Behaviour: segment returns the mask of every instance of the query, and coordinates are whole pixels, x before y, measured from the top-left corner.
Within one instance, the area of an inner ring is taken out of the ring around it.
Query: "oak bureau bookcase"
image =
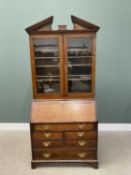
[[[97,150],[97,145],[98,125],[96,113],[95,94],[95,72],[96,50],[96,33],[99,29],[99,27],[93,24],[72,15],[71,19],[73,23],[73,30],[67,30],[65,25],[59,25],[58,30],[52,30],[51,25],[52,27],[53,18],[52,16],[25,29],[29,35],[30,52],[32,75],[33,97],[30,124],[31,137],[32,159],[31,164],[33,169],[38,164],[42,163],[65,162],[77,162],[75,163],[83,162],[96,168],[98,167]]]

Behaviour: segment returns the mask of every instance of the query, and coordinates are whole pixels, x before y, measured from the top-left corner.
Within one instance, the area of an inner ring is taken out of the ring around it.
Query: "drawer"
[[[80,123],[70,124],[66,123],[68,124],[37,124],[33,125],[33,130],[38,131],[47,131],[49,130],[54,131],[69,130],[83,130],[81,129],[88,130],[92,130],[96,129],[96,123]]]
[[[33,132],[32,136],[34,139],[38,139],[51,140],[49,139],[53,140],[56,140],[63,139],[63,134],[60,132],[48,132],[42,131],[44,132]]]
[[[97,132],[95,131],[91,131],[85,132],[87,131],[77,131],[75,132],[65,132],[65,138],[68,139],[96,139],[97,137]]]
[[[64,146],[63,141],[59,141],[45,140],[33,140],[32,146],[33,144],[33,149],[46,148],[52,148],[56,147],[56,148]]]
[[[94,140],[68,140],[66,141],[66,145],[69,147],[78,147],[81,148],[79,147],[83,148],[81,147],[92,148],[96,148],[97,146],[97,142],[94,138]]]
[[[90,149],[91,150],[87,149],[76,149],[78,150],[72,149],[68,149],[64,150],[58,149],[60,150],[53,150],[37,151],[33,151],[33,159],[36,160],[96,160],[97,156],[96,155],[96,150]]]

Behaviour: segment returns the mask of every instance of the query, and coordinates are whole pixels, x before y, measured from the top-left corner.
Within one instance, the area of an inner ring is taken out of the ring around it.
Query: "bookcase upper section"
[[[53,18],[52,16],[29,27],[25,29],[29,35],[31,64],[32,74],[33,97],[36,99],[56,99],[89,98],[95,98],[95,77],[96,43],[96,33],[99,29],[99,27],[91,23],[81,19],[72,15],[71,19],[73,23],[73,29],[71,30],[66,29],[66,25],[59,25],[58,30],[52,30],[51,25],[52,27]]]

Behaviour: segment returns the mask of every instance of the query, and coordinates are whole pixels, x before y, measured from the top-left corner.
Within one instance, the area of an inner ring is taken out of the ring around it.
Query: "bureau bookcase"
[[[29,35],[32,76],[33,98],[30,123],[32,156],[32,168],[41,163],[62,162],[84,162],[96,168],[98,167],[97,150],[97,138],[98,132],[97,125],[98,125],[96,113],[95,94],[95,73],[96,51],[96,33],[99,29],[99,27],[91,23],[74,16],[70,16],[73,23],[73,30],[68,30],[65,25],[59,25],[57,30],[52,30],[53,17],[50,17],[31,26],[25,29]]]

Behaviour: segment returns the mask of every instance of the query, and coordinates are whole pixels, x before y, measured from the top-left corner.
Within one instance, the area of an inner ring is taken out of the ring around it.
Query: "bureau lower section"
[[[31,129],[31,133],[32,153],[32,168],[35,168],[36,165],[43,162],[43,163],[56,162],[86,162],[96,168],[98,167],[97,154],[97,122],[94,122],[90,123],[65,123],[67,124],[59,123],[47,123],[35,124],[31,123],[30,127]]]

